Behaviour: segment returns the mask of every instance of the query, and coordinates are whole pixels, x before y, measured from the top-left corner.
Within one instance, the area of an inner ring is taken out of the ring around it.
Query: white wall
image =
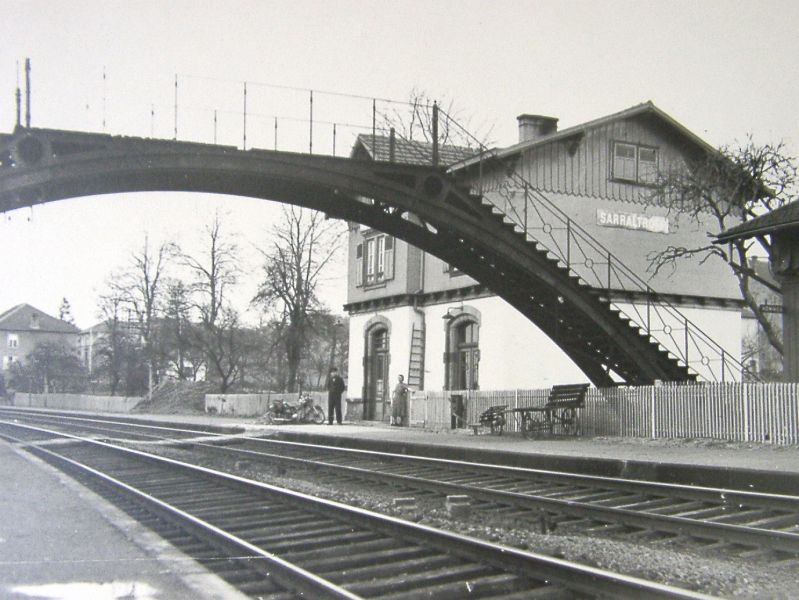
[[[442,390],[445,382],[445,365],[443,359],[446,347],[447,312],[458,314],[463,307],[470,307],[480,314],[480,364],[479,389],[545,388],[557,384],[588,382],[587,378],[568,356],[536,326],[498,296],[465,301],[424,306],[426,329],[425,362],[425,390]],[[348,376],[349,397],[360,398],[362,394],[363,374],[364,332],[368,320],[379,314],[391,322],[390,347],[390,386],[394,386],[398,373],[407,376],[412,323],[416,316],[411,307],[404,307],[352,316],[350,320],[350,370]],[[702,307],[678,307],[683,315],[705,332],[733,358],[740,360],[741,336],[741,317],[740,310]],[[700,353],[693,342],[688,345],[692,368],[703,378],[712,381],[720,378],[720,367],[718,361],[708,366],[702,365]],[[677,343],[684,348],[684,328],[673,317],[664,316],[663,320],[671,322],[673,341],[660,335],[673,351]],[[663,325],[652,313],[651,322],[653,329],[662,329]],[[633,316],[631,305],[621,306]],[[645,306],[637,309],[639,315],[645,314]],[[737,372],[732,378],[739,379]]]
[[[724,349],[725,353],[739,362],[741,358],[742,336],[742,320],[741,311],[736,308],[700,307],[678,306],[679,312],[693,324],[688,331],[701,330],[713,342]],[[681,357],[685,351],[685,325],[674,314],[665,309],[652,309],[649,317],[652,334],[661,344],[675,356]],[[721,369],[717,351],[710,343],[704,342],[702,336],[689,335],[688,358],[691,369],[699,375],[702,380],[709,381],[721,380]],[[646,316],[646,305],[619,304],[616,306],[635,321],[643,323]],[[714,358],[707,364],[702,364],[702,354]],[[731,375],[734,380],[740,381],[740,371]],[[663,331],[667,326],[671,328],[670,332]],[[725,379],[729,379],[730,373],[725,373]]]
[[[13,406],[28,407],[107,412],[129,412],[143,399],[139,397],[103,396],[95,396],[79,394],[34,394],[17,392],[14,397]]]
[[[480,312],[479,347],[480,351],[479,384],[480,389],[500,389],[534,387],[547,387],[554,384],[587,382],[587,378],[568,357],[537,327],[506,302],[498,297],[488,297],[460,303],[449,303],[425,307],[427,323],[427,344],[425,350],[425,388],[430,390],[442,389],[445,381],[445,365],[443,359],[446,348],[446,331],[447,321],[443,318],[449,309],[450,313],[457,313],[461,306],[470,307]]]
[[[374,316],[379,315],[386,318],[390,323],[389,350],[390,357],[389,370],[389,388],[393,389],[398,375],[402,374],[407,381],[410,352],[410,347],[413,324],[418,318],[412,307],[408,306],[375,312],[351,315],[349,322],[349,371],[347,375],[347,384],[348,396],[354,399],[362,397],[362,391],[364,380],[364,372],[363,361],[365,346],[365,336],[367,325]]]

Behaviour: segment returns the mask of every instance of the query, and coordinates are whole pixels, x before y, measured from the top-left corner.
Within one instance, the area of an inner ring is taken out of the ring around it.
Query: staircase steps
[[[672,374],[673,379],[689,379],[693,378],[686,367],[680,364],[672,354],[663,348],[659,342],[647,333],[641,326],[612,305],[606,290],[594,287],[576,273],[560,258],[538,243],[509,215],[480,196],[472,193],[473,206],[487,220],[491,220],[523,242],[531,252],[543,258],[544,265],[549,265],[548,270],[563,280],[563,285],[578,289],[599,306],[603,307],[617,322],[620,330],[628,330],[637,337],[646,341],[652,357]],[[615,341],[609,340],[607,335],[599,332],[594,324],[580,315],[556,316],[556,342],[570,347],[572,351],[592,354],[601,358],[601,362],[618,367],[618,372],[626,377],[636,378],[639,366],[619,352]],[[525,300],[533,302],[529,310],[540,315],[553,310],[552,296],[558,292],[528,295]],[[501,273],[505,271],[495,258],[484,256],[482,249],[466,248],[476,261]]]

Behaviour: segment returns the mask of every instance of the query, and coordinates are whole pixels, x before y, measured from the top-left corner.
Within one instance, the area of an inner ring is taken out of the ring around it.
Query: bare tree
[[[111,285],[109,293],[100,296],[98,306],[102,320],[102,330],[98,338],[97,347],[94,351],[98,364],[91,369],[107,377],[110,394],[115,396],[123,385],[125,395],[134,395],[139,393],[136,376],[141,366],[141,354],[136,351],[136,342],[133,338],[132,325],[126,316],[125,301]]]
[[[219,379],[220,392],[225,393],[240,375],[242,355],[240,329],[238,313],[229,305],[228,296],[231,288],[236,284],[239,271],[237,246],[225,235],[221,216],[217,213],[210,225],[205,228],[206,251],[200,259],[184,254],[181,261],[191,274],[192,281],[189,287],[192,298],[191,305],[199,318],[198,327],[192,327],[194,342],[203,352],[211,375]]]
[[[135,316],[142,345],[142,350],[146,358],[148,375],[147,394],[151,397],[158,371],[158,351],[156,319],[160,316],[164,302],[164,279],[167,268],[178,252],[177,246],[170,242],[163,242],[154,251],[150,246],[149,237],[145,235],[142,247],[131,255],[129,267],[113,283],[123,301],[129,306]]]
[[[474,127],[470,119],[464,116],[451,99],[443,98],[437,101],[429,92],[414,87],[409,94],[407,102],[398,106],[393,104],[391,109],[380,114],[384,129],[394,129],[400,137],[406,140],[432,143],[436,132],[439,145],[451,145],[478,150],[478,146],[487,146],[493,127]],[[438,110],[436,115],[433,107],[435,103]]]
[[[709,238],[731,227],[791,201],[797,173],[795,159],[787,154],[783,143],[760,145],[755,144],[750,136],[743,144],[733,147],[723,147],[717,152],[704,153],[688,163],[686,168],[659,175],[657,184],[653,190],[653,198],[671,210],[696,218],[710,214],[716,231],[708,231],[708,242],[691,248],[671,246],[650,256],[650,270],[654,275],[666,267],[674,269],[681,259],[705,261],[714,256],[719,257],[729,265],[735,275],[746,306],[752,311],[771,345],[781,356],[783,352],[781,337],[761,308],[751,286],[754,280],[779,293],[779,289],[757,275],[751,265],[751,258],[760,248],[771,256],[771,246],[765,237],[749,240],[737,240],[726,246],[714,245]]]
[[[204,364],[204,360],[200,360],[201,365],[196,365],[191,358],[190,332],[191,328],[189,290],[183,281],[175,280],[168,281],[164,314],[164,325],[163,348],[167,363],[171,362],[180,381],[186,379],[187,369],[187,364],[190,365],[195,376],[198,368]]]
[[[326,220],[321,213],[292,206],[283,208],[283,221],[273,228],[273,244],[268,250],[260,250],[263,256],[263,278],[253,302],[274,314],[285,351],[287,366],[287,389],[291,392],[296,391],[298,371],[308,339],[311,326],[310,315],[322,307],[317,294],[320,280],[339,247],[345,230],[339,222]]]

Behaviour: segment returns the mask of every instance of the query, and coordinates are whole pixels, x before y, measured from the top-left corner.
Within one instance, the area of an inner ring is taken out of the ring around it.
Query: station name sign
[[[666,216],[648,215],[637,213],[597,209],[597,224],[606,227],[615,227],[633,230],[639,230],[657,233],[669,233],[669,221]]]

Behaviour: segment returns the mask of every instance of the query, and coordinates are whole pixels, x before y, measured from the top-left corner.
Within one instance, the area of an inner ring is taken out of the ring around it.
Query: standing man
[[[392,398],[392,406],[391,425],[402,426],[407,412],[407,403],[409,390],[407,386],[404,382],[404,377],[401,373],[398,377],[398,382],[393,391]]]
[[[342,411],[341,404],[342,394],[346,387],[344,381],[338,373],[338,368],[331,368],[326,387],[328,392],[328,424],[333,425],[333,411],[335,410],[337,424],[342,424]]]

